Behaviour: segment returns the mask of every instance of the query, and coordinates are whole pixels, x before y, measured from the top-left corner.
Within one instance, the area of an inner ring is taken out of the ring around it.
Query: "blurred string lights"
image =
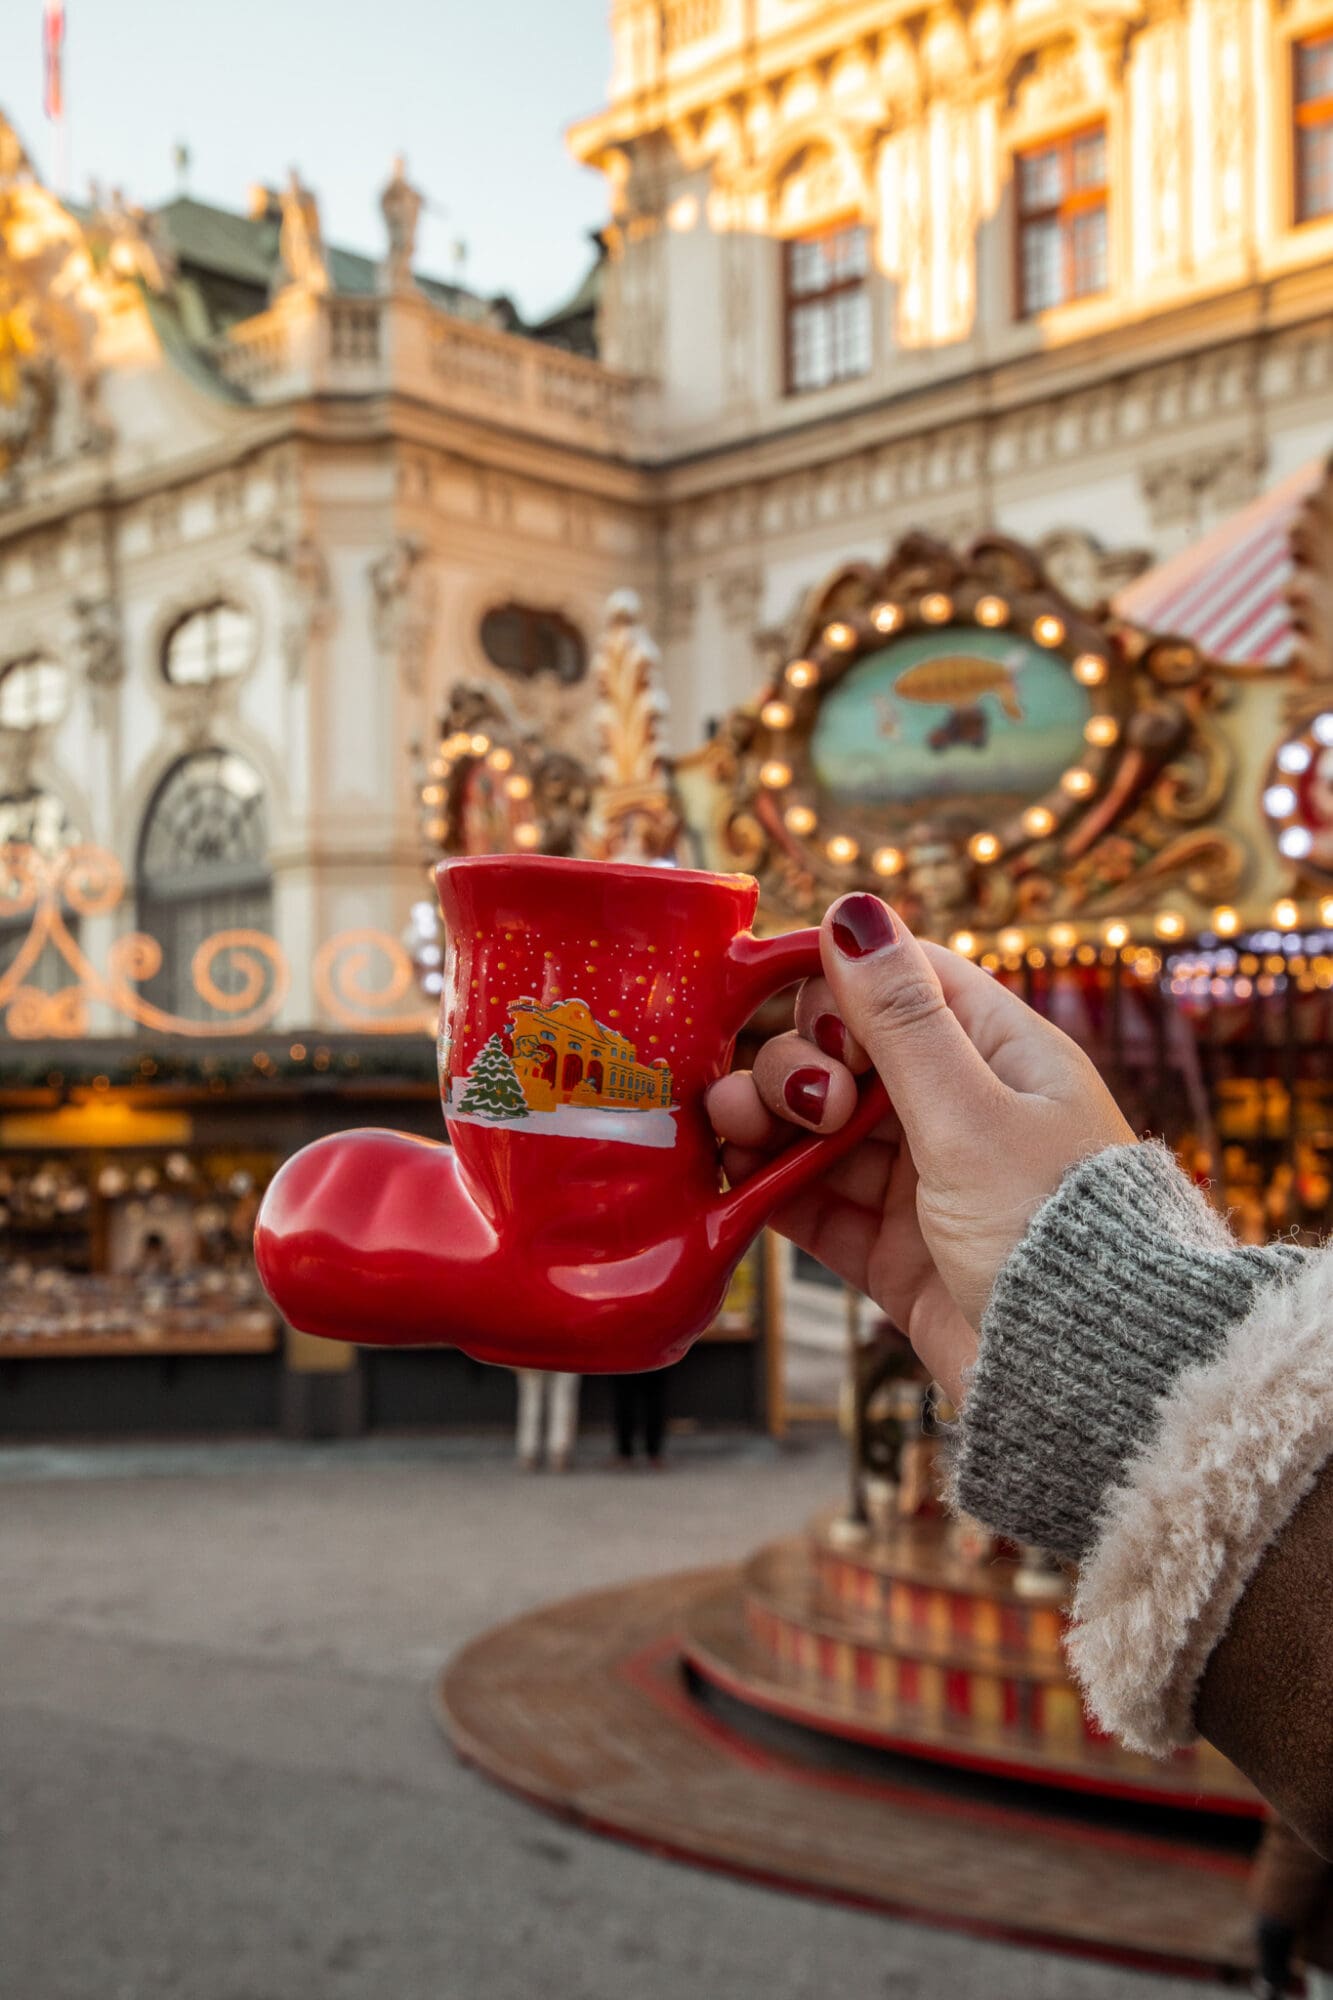
[[[992,632],[1007,630],[1049,652],[1065,654],[1073,678],[1093,696],[1095,707],[1084,729],[1085,756],[1064,771],[1049,792],[994,828],[975,832],[967,846],[971,859],[983,868],[1053,834],[1104,787],[1122,731],[1122,717],[1116,712],[1111,658],[1050,608],[1026,610],[997,591],[969,587],[958,590],[929,589],[880,600],[865,612],[837,617],[825,624],[814,647],[789,663],[762,696],[758,717],[768,737],[758,768],[759,785],[772,799],[788,836],[803,846],[819,872],[866,870],[887,883],[907,869],[909,857],[900,844],[867,841],[851,828],[834,824],[815,802],[812,782],[799,777],[799,743],[809,736],[821,695],[859,658],[910,632],[962,625]]]
[[[792,846],[835,893],[868,874],[879,879],[887,895],[912,864],[906,844],[864,839],[855,827],[839,824],[819,798],[803,752],[821,699],[859,657],[908,632],[950,625],[1010,631],[1066,658],[1072,678],[1090,693],[1094,707],[1084,726],[1085,755],[1065,769],[1045,795],[969,836],[966,855],[983,872],[1059,835],[1112,788],[1131,715],[1131,695],[1104,633],[1092,640],[1076,621],[1049,609],[1026,609],[997,590],[971,588],[887,595],[865,612],[830,619],[806,652],[789,662],[760,699],[759,720],[766,733],[756,775]],[[1333,896],[1282,894],[1262,913],[1219,904],[1201,918],[1199,911],[1162,905],[1116,915],[1011,924],[989,933],[973,921],[947,938],[951,948],[993,971],[1119,964],[1141,979],[1166,976],[1178,997],[1266,997],[1295,979],[1304,991],[1322,987],[1333,972]],[[1333,861],[1333,711],[1324,711],[1278,748],[1261,802],[1279,854],[1293,864],[1318,864],[1318,827],[1310,825],[1313,782],[1326,784],[1330,857]],[[1156,678],[1167,686],[1183,683],[1198,666],[1198,654],[1181,642],[1159,642],[1162,667]]]

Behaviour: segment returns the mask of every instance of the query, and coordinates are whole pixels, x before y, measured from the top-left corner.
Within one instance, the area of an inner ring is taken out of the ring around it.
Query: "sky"
[[[282,184],[293,164],[319,195],[327,239],[377,254],[384,238],[377,198],[399,150],[431,206],[422,222],[417,263],[433,275],[456,277],[484,292],[506,291],[531,318],[551,309],[576,288],[591,257],[586,234],[606,217],[602,178],[573,164],[563,139],[567,124],[604,103],[610,65],[609,0],[250,0],[66,0],[67,193],[83,197],[92,177],[151,207],[180,187],[172,152],[178,141],[189,146],[188,192],[203,200],[242,209],[252,183]],[[47,180],[57,172],[56,148],[42,108],[42,0],[0,0],[0,103]],[[468,250],[461,271],[454,252],[460,240]]]

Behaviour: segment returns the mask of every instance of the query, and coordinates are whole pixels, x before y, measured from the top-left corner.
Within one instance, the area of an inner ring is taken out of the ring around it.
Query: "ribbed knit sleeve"
[[[1078,1164],[1037,1214],[998,1277],[982,1323],[979,1357],[966,1389],[952,1487],[957,1504],[995,1530],[1077,1561],[1092,1546],[1106,1501],[1134,1455],[1148,1442],[1181,1371],[1214,1359],[1265,1288],[1297,1273],[1311,1254],[1288,1244],[1258,1249],[1238,1247],[1224,1223],[1161,1145],[1147,1144],[1109,1149]]]

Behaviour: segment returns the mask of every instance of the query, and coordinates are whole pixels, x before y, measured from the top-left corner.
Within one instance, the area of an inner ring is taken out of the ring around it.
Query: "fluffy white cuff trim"
[[[1067,1652],[1090,1709],[1103,1727],[1133,1749],[1159,1756],[1193,1740],[1193,1703],[1204,1670],[1267,1548],[1305,1496],[1333,1449],[1333,1249],[1328,1249],[1290,1280],[1267,1287],[1214,1360],[1183,1370],[1162,1407],[1160,1424],[1104,1503],[1097,1540],[1082,1564]]]

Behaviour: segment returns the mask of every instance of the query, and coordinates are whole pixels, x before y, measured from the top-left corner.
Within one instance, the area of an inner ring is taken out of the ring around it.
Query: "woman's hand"
[[[775,1216],[773,1225],[874,1301],[909,1337],[925,1365],[954,1402],[976,1353],[978,1328],[996,1276],[1035,1212],[1077,1159],[1134,1137],[1092,1064],[1073,1042],[978,967],[943,947],[916,941],[883,902],[858,892],[835,904],[822,923],[823,978],[807,981],[797,998],[795,1031],[765,1044],[751,1073],[734,1073],[715,1084],[707,1102],[730,1181],[740,1183],[792,1136],[790,1126],[830,1133],[845,1123],[856,1101],[855,1074],[876,1068],[895,1108],[872,1136]]]

